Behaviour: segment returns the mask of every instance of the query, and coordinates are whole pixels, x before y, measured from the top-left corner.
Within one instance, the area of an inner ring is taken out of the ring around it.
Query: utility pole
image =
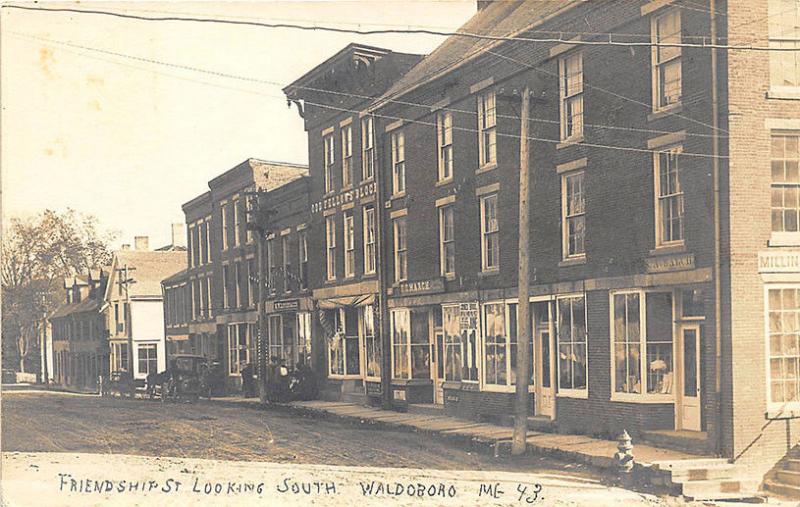
[[[519,220],[518,303],[517,334],[517,345],[515,418],[512,445],[512,455],[522,455],[526,449],[528,405],[530,397],[528,391],[530,375],[530,345],[531,323],[529,312],[529,210],[529,170],[529,144],[528,139],[530,107],[530,87],[526,84],[522,92],[520,140]]]
[[[129,394],[132,399],[135,394],[135,382],[133,382],[134,376],[133,345],[131,315],[130,303],[129,286],[136,282],[130,277],[130,273],[136,269],[125,264],[122,268],[116,268],[118,274],[117,278],[120,292],[124,292],[125,298],[123,308],[123,319],[125,323],[125,328],[127,335],[127,347],[128,351],[127,358],[127,370],[131,377],[130,390]]]

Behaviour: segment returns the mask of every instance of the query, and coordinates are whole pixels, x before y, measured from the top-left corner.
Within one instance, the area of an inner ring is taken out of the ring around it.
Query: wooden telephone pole
[[[522,455],[526,450],[528,405],[530,400],[528,389],[530,377],[530,364],[531,352],[530,347],[531,321],[529,313],[529,225],[529,141],[530,89],[528,85],[523,88],[520,120],[520,169],[519,192],[518,297],[517,344],[515,418],[512,445],[512,455]]]
[[[127,336],[127,370],[131,379],[129,395],[133,398],[135,393],[134,371],[133,350],[133,345],[130,302],[129,285],[136,282],[130,276],[130,272],[135,271],[135,267],[129,267],[126,263],[123,267],[115,269],[118,273],[117,278],[120,292],[124,292],[125,298],[123,306],[123,320],[125,324],[125,329]]]

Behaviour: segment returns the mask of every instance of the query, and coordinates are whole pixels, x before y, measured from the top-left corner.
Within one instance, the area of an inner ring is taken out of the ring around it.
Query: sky
[[[69,208],[98,217],[101,228],[118,233],[112,247],[132,242],[135,235],[149,236],[151,248],[170,244],[170,223],[184,222],[181,205],[207,190],[207,181],[248,158],[307,164],[307,140],[297,109],[288,107],[280,89],[353,41],[405,52],[428,53],[443,41],[443,37],[401,34],[369,36],[190,22],[152,22],[86,14],[5,9],[0,10],[0,159],[3,223],[11,217],[33,215],[45,209],[65,210]],[[422,26],[454,31],[476,11],[476,0],[387,0],[335,1],[321,2],[111,2],[37,3],[41,6],[102,10],[149,16],[182,15],[368,29]]]

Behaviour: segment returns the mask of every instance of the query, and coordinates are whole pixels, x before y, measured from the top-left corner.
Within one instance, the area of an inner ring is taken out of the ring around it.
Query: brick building
[[[624,429],[667,445],[695,447],[755,466],[772,465],[792,444],[800,407],[798,328],[800,278],[798,178],[800,127],[800,77],[795,52],[702,48],[714,32],[723,44],[794,49],[799,41],[797,0],[729,2],[635,1],[563,1],[485,2],[461,31],[518,40],[451,37],[424,59],[352,44],[284,89],[288,99],[298,104],[308,133],[311,186],[310,249],[325,256],[309,273],[327,343],[328,395],[369,388],[380,376],[375,365],[391,364],[391,394],[395,403],[435,402],[450,414],[502,420],[514,411],[518,250],[530,253],[533,345],[532,421],[563,430],[614,436]],[[532,93],[529,125],[531,243],[519,246],[518,224],[521,92],[528,85]],[[389,312],[388,338],[366,324],[381,276],[372,276],[369,255],[378,236],[376,275],[384,273]],[[369,227],[371,212],[384,234]]]

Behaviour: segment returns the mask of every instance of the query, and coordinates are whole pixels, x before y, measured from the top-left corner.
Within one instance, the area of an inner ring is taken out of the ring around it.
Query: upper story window
[[[240,245],[241,241],[240,235],[241,223],[241,204],[239,198],[233,202],[233,214],[234,240],[233,242],[234,246]]]
[[[336,280],[336,238],[335,221],[333,216],[328,216],[326,219],[326,250],[327,280]]]
[[[496,96],[493,90],[479,95],[478,101],[479,141],[480,158],[479,162],[481,166],[493,164],[497,162],[496,151]]]
[[[788,133],[773,133],[771,145],[771,192],[772,232],[782,233],[787,232],[795,233],[800,231],[800,176],[798,167],[800,163],[800,152],[798,146],[800,142],[800,135]]]
[[[193,239],[192,246],[193,251],[192,256],[194,261],[194,265],[198,266],[202,264],[201,254],[202,248],[201,241],[202,243],[202,230],[203,224],[199,221],[193,229],[192,238]]]
[[[406,216],[394,219],[394,266],[395,282],[398,282],[407,280],[407,239]]]
[[[209,253],[208,242],[208,229],[210,228],[210,224],[208,221],[204,221],[199,225],[200,248],[200,255],[202,264],[206,264],[209,262],[209,258],[208,253]]]
[[[771,48],[790,49],[800,49],[800,0],[769,0],[769,44]],[[795,88],[800,87],[800,51],[784,51],[770,51],[770,82],[772,88]]]
[[[438,163],[438,181],[444,181],[452,179],[453,175],[453,139],[452,130],[453,117],[451,112],[447,111],[442,111],[437,116]]]
[[[376,270],[376,245],[375,210],[373,206],[365,206],[363,211],[364,215],[363,219],[364,263],[364,274],[373,274]]]
[[[212,258],[211,257],[211,217],[209,214],[205,221],[206,226],[204,230],[205,234],[205,243],[206,251],[204,256],[205,262],[211,262]]]
[[[583,136],[584,115],[583,110],[583,60],[581,52],[562,58],[559,63],[560,87],[560,109],[561,115],[560,124],[561,140],[577,139]]]
[[[281,237],[282,255],[282,263],[283,285],[284,292],[288,292],[291,291],[291,278],[292,270],[291,265],[290,242],[290,235],[285,235]]]
[[[266,242],[267,273],[267,281],[268,293],[273,294],[277,292],[276,279],[276,261],[275,238],[271,236]]]
[[[446,276],[455,274],[455,244],[454,209],[453,205],[439,207],[439,223],[440,245],[440,275]]]
[[[482,246],[481,250],[482,256],[482,271],[499,270],[499,226],[497,214],[497,194],[491,194],[481,198],[481,230]]]
[[[229,295],[230,287],[230,264],[225,264],[222,271],[223,295],[223,308],[230,308],[230,293]]]
[[[684,196],[680,182],[679,155],[682,150],[679,146],[666,151],[659,152],[654,155],[656,184],[656,246],[664,246],[683,242],[684,236]]]
[[[362,181],[371,180],[374,176],[375,153],[374,146],[374,125],[372,116],[367,116],[362,119],[361,129],[362,139]]]
[[[333,191],[333,166],[335,159],[335,148],[333,134],[324,136],[323,140],[324,144],[324,187],[326,193]]]
[[[354,217],[351,209],[343,214],[344,220],[344,237],[345,271],[344,273],[345,277],[351,277],[355,275],[355,236]]]
[[[188,243],[187,251],[188,259],[188,266],[192,267],[196,265],[197,260],[194,256],[194,232],[195,226],[191,224],[188,228],[188,235],[187,233]]]
[[[307,235],[307,231],[304,230],[300,231],[298,236],[299,258],[299,285],[301,290],[304,290],[308,288],[308,258]]]
[[[342,155],[342,186],[347,187],[353,184],[352,135],[352,126],[349,125],[342,128],[341,133]]]
[[[653,109],[658,110],[680,102],[681,98],[682,79],[681,58],[681,46],[670,46],[670,44],[681,44],[681,29],[680,12],[676,9],[672,9],[652,19],[652,41],[655,45],[652,50],[653,60]]]
[[[585,172],[581,170],[562,175],[562,250],[564,259],[580,257],[585,256]]]
[[[223,203],[220,207],[221,213],[221,219],[222,241],[222,249],[227,250],[230,246],[229,242],[228,219],[228,205]]]
[[[405,151],[404,147],[405,143],[404,135],[404,131],[398,131],[391,134],[392,152],[392,191],[393,195],[399,195],[405,193]]]

